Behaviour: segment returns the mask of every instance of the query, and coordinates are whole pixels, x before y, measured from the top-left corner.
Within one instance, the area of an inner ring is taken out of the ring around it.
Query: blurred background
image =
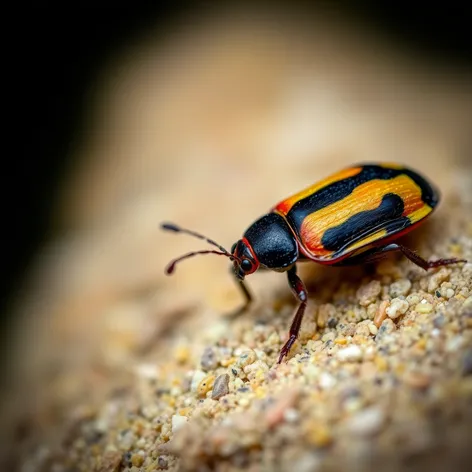
[[[470,211],[471,187],[470,128],[472,123],[471,48],[467,14],[445,5],[415,11],[409,4],[369,2],[215,3],[161,2],[151,8],[77,9],[74,13],[38,8],[18,21],[14,47],[21,64],[16,69],[21,134],[14,155],[4,158],[4,247],[2,293],[4,380],[9,390],[35,388],[35,402],[40,403],[38,387],[57,378],[58,371],[99,363],[103,371],[93,373],[92,384],[107,369],[118,369],[135,352],[144,352],[151,343],[164,349],[166,328],[194,309],[209,319],[237,305],[240,299],[227,272],[227,261],[212,257],[190,260],[171,278],[164,277],[163,268],[171,258],[192,249],[204,247],[197,240],[161,233],[158,223],[170,220],[205,233],[229,249],[251,222],[288,195],[341,168],[360,161],[393,161],[410,164],[434,180],[446,196],[442,216],[450,204]],[[250,281],[261,303],[286,283],[283,278],[268,274]],[[78,396],[91,384],[60,376],[61,397]]]

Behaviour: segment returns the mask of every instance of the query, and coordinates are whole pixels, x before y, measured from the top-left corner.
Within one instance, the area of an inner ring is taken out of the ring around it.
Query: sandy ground
[[[9,385],[2,404],[3,470],[40,471],[256,471],[419,470],[445,470],[471,460],[469,442],[472,420],[472,262],[426,272],[395,256],[372,267],[336,269],[307,265],[300,270],[311,294],[301,334],[286,363],[275,365],[295,307],[285,276],[273,273],[257,274],[248,279],[257,303],[236,321],[223,317],[241,301],[222,257],[202,257],[182,265],[171,278],[162,271],[171,257],[205,246],[193,239],[159,232],[159,222],[171,220],[209,235],[229,248],[253,220],[288,195],[345,166],[362,161],[392,161],[409,164],[429,177],[443,191],[442,203],[431,219],[405,241],[427,258],[462,257],[472,261],[472,162],[470,158],[471,94],[470,74],[402,54],[372,35],[339,22],[274,15],[264,19],[239,13],[186,23],[158,44],[153,38],[133,45],[105,71],[90,110],[88,139],[77,152],[77,161],[57,208],[58,237],[39,255],[18,304]]]

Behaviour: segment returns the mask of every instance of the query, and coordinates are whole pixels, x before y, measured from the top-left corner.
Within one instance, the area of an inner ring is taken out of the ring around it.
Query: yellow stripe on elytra
[[[387,230],[383,229],[379,231],[355,242],[355,243],[349,246],[342,251],[343,253],[350,252],[359,248],[366,246],[366,250],[367,249],[369,244],[374,242],[387,236]]]
[[[321,241],[322,237],[326,230],[341,225],[354,215],[364,211],[374,210],[380,206],[383,197],[390,192],[400,196],[404,203],[404,209],[403,216],[414,215],[415,219],[420,219],[428,214],[432,210],[421,200],[421,188],[406,174],[402,174],[394,178],[386,180],[374,179],[364,183],[353,190],[350,195],[307,216],[302,223],[300,230],[301,239],[306,249],[315,256],[325,256],[331,253],[324,248]],[[368,237],[374,241],[383,237],[379,232]]]
[[[407,215],[412,224],[416,223],[424,218],[433,211],[433,208],[423,202],[423,206],[417,210]]]

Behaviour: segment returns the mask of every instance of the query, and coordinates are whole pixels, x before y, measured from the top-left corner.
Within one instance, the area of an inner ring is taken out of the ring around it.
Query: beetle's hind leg
[[[382,247],[372,249],[358,255],[348,258],[335,265],[343,266],[344,265],[354,265],[373,262],[379,259],[388,252],[397,251],[401,251],[403,255],[416,265],[426,270],[434,268],[468,261],[461,259],[454,258],[444,259],[440,259],[432,261],[426,260],[410,249],[402,245],[396,243],[392,243]]]
[[[467,260],[454,258],[442,259],[431,261],[426,260],[410,249],[404,246],[397,244],[392,244],[392,246],[397,246],[396,250],[399,250],[412,262],[425,270],[438,267],[459,263],[463,262],[467,262]]]
[[[289,335],[289,339],[281,349],[278,361],[279,365],[285,356],[287,356],[291,348],[298,336],[305,311],[307,303],[307,291],[303,282],[298,276],[296,272],[296,266],[294,265],[287,273],[289,284],[294,294],[301,303],[300,304],[290,326]]]

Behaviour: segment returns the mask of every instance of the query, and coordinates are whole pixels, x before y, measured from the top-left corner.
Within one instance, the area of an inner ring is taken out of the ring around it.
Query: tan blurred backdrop
[[[206,234],[229,248],[253,220],[284,197],[343,167],[361,161],[394,161],[411,165],[435,181],[445,196],[437,217],[446,216],[448,204],[471,209],[470,127],[472,123],[472,91],[469,72],[426,62],[395,47],[364,28],[323,12],[311,15],[280,9],[269,12],[239,8],[186,18],[158,40],[152,34],[133,43],[104,70],[89,99],[86,137],[74,157],[75,163],[57,203],[57,236],[38,255],[16,307],[15,370],[18,386],[37,389],[39,397],[47,395],[46,384],[60,383],[64,398],[82,395],[104,372],[120,370],[127,361],[150,345],[155,352],[163,352],[172,341],[165,330],[188,314],[196,315],[198,327],[237,305],[240,299],[228,273],[227,261],[216,257],[199,257],[180,266],[174,277],[166,278],[162,269],[172,257],[206,245],[190,238],[160,232],[160,221],[173,221]],[[285,278],[274,274],[255,275],[249,282],[261,305],[277,290],[285,290]],[[77,370],[94,374],[74,376]]]

